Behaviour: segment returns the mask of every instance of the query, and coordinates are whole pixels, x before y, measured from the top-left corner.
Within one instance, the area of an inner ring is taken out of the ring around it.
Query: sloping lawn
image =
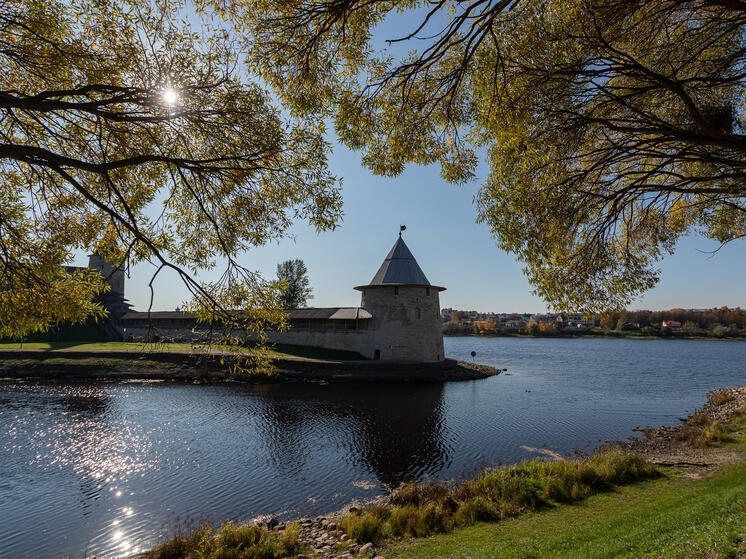
[[[24,349],[63,350],[89,351],[100,350],[120,350],[143,351],[167,351],[174,350],[183,351],[192,349],[191,344],[183,343],[154,343],[150,344],[127,342],[25,342],[22,344],[16,342],[12,343],[0,343],[0,350],[5,349]]]
[[[142,352],[166,352],[173,351],[182,352],[220,350],[237,350],[247,352],[253,351],[251,347],[239,348],[235,346],[195,344],[187,343],[160,343],[116,342],[50,342],[0,343],[0,350],[12,349],[61,351],[65,350],[90,351],[124,350]],[[312,347],[298,346],[283,344],[268,345],[271,354],[281,357],[291,356],[315,359],[350,360],[363,359],[360,355],[355,352]]]
[[[497,523],[481,524],[447,534],[406,541],[388,548],[383,554],[388,558],[415,559],[420,558],[519,559],[562,558],[628,558],[735,559],[746,558],[746,462],[719,471],[712,477],[695,480],[673,477],[624,487],[613,493],[594,496],[576,505],[564,505],[552,510],[531,514]]]

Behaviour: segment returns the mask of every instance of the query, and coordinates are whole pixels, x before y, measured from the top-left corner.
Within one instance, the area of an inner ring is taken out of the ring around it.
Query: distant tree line
[[[618,337],[715,337],[719,338],[734,337],[746,338],[746,309],[721,307],[709,309],[682,309],[678,308],[662,311],[630,311],[626,310],[605,312],[591,317],[595,325],[591,327],[580,326],[568,320],[566,316],[553,321],[547,321],[540,315],[525,321],[512,320],[503,321],[492,318],[480,318],[478,313],[459,311],[453,312],[450,320],[443,323],[443,334],[448,335],[528,335],[541,337],[588,335],[600,335]]]
[[[683,329],[694,330],[694,329],[711,330],[719,326],[727,326],[736,329],[746,329],[746,310],[739,308],[724,307],[698,310],[677,308],[664,311],[618,311],[606,313],[598,317],[598,321],[602,329],[608,330],[630,328],[660,327],[664,321],[673,321],[680,322]]]

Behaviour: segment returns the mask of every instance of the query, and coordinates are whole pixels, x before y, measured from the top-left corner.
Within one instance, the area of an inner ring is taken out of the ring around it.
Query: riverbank
[[[638,559],[643,557],[666,559],[741,559],[746,557],[743,528],[746,520],[743,504],[746,500],[746,463],[726,467],[709,477],[693,480],[674,475],[658,480],[622,487],[611,493],[596,495],[579,504],[560,507],[491,524],[483,523],[453,533],[404,542],[387,548],[384,553],[386,559],[431,559],[449,557],[476,559],[578,559]]]
[[[744,526],[746,511],[743,507],[728,508],[728,503],[742,503],[746,497],[746,387],[710,392],[708,404],[675,427],[660,427],[643,431],[644,438],[620,442],[602,449],[599,458],[591,457],[580,478],[573,474],[584,462],[561,460],[555,463],[533,461],[524,466],[502,468],[479,475],[499,482],[489,494],[498,498],[497,506],[515,505],[516,495],[529,495],[516,482],[538,483],[536,498],[498,515],[500,522],[475,522],[486,518],[476,515],[471,522],[452,525],[449,529],[437,523],[452,516],[443,516],[453,487],[429,485],[409,487],[399,491],[362,510],[355,507],[322,517],[301,519],[298,523],[285,525],[268,518],[263,525],[278,538],[287,530],[293,533],[297,544],[293,552],[303,549],[304,556],[344,559],[362,555],[413,558],[447,557],[456,553],[463,557],[514,557],[520,550],[535,549],[535,557],[681,556],[738,558],[746,555]],[[630,451],[663,469],[664,478],[625,486],[629,483],[654,477],[637,462],[624,458]],[[423,533],[449,532],[425,538],[386,539],[386,530],[417,531],[418,522],[424,522]],[[609,480],[594,488],[581,488],[596,476]],[[544,494],[548,487],[561,487],[564,482],[569,492],[563,497],[558,488]],[[170,557],[155,550],[148,557],[163,559]],[[560,503],[580,500],[580,506],[568,506]],[[565,529],[570,523],[580,528],[569,532]],[[585,497],[612,489],[611,494]],[[455,515],[461,509],[459,505],[448,514]],[[650,522],[639,523],[640,517],[649,517]],[[692,545],[701,552],[691,556]],[[621,538],[609,538],[609,534],[625,535]]]
[[[136,351],[125,349],[89,349],[6,349],[0,350],[0,378],[42,381],[152,381],[206,383],[237,382],[436,382],[476,380],[500,374],[503,370],[484,365],[448,359],[437,363],[355,360],[314,359],[287,355],[271,357],[271,371],[245,371],[238,373],[231,369],[231,359],[242,356],[228,351],[195,351],[188,348],[172,348],[165,350]]]

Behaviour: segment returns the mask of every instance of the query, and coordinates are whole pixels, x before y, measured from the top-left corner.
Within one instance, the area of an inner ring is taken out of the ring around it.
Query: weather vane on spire
[[[400,225],[400,229],[399,236],[400,237],[402,236],[402,232],[406,230],[406,225]]]

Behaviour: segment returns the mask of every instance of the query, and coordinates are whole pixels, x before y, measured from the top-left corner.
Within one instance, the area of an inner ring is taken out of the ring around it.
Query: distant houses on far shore
[[[474,311],[461,311],[448,308],[442,310],[441,315],[444,322],[456,322],[466,325],[477,325],[481,323],[493,323],[496,328],[518,331],[527,328],[531,323],[542,324],[551,324],[558,328],[576,331],[583,331],[596,327],[596,319],[592,317],[588,318],[581,314],[553,313],[536,314],[530,313],[482,313]]]
[[[576,313],[504,313],[469,311],[444,308],[441,312],[444,334],[506,334],[515,333],[537,335],[569,334],[587,332],[599,334],[694,337],[746,337],[746,309],[724,307],[708,309],[673,309],[662,311],[641,310],[635,311],[611,311],[603,314],[587,315]]]

